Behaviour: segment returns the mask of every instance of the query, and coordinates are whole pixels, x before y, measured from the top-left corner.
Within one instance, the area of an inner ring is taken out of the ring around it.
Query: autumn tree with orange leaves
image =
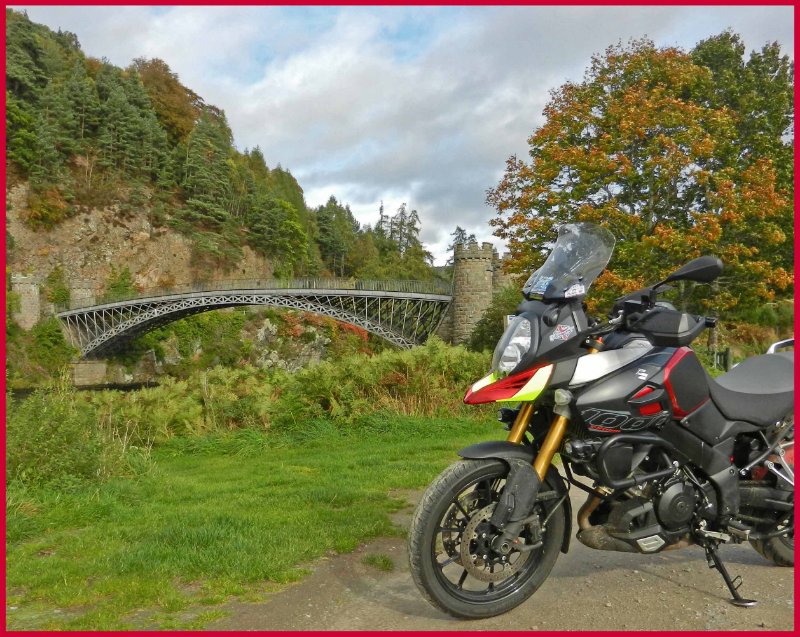
[[[568,83],[553,92],[544,113],[547,121],[529,137],[529,158],[510,157],[500,184],[488,192],[487,200],[498,212],[492,222],[496,235],[508,241],[512,271],[527,273],[541,264],[560,224],[571,221],[592,221],[608,227],[618,239],[612,261],[593,287],[592,295],[605,301],[658,280],[693,257],[705,254],[720,255],[727,268],[715,294],[697,288],[685,304],[702,310],[710,306],[731,312],[789,294],[793,281],[791,274],[793,202],[790,190],[793,167],[782,164],[791,157],[792,103],[780,105],[786,126],[777,120],[770,130],[753,130],[755,116],[732,103],[735,74],[719,72],[719,68],[736,67],[738,36],[726,33],[700,44],[707,59],[727,53],[730,59],[719,61],[717,70],[677,48],[657,48],[647,39],[613,47],[594,57],[582,83]],[[793,89],[790,72],[779,79],[785,84],[773,91],[785,102]],[[761,99],[768,93],[762,85],[757,92]],[[778,57],[784,68],[789,60]]]

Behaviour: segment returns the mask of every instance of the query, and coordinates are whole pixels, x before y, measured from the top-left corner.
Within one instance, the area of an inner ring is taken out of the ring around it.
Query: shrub
[[[102,481],[113,475],[137,475],[150,469],[149,445],[135,445],[129,423],[109,414],[100,417],[97,410],[70,388],[66,375],[50,387],[38,390],[25,400],[17,402],[7,398],[7,479],[27,486],[66,489],[88,483]]]
[[[7,378],[10,385],[16,387],[23,387],[40,384],[52,380],[67,366],[76,354],[76,350],[66,342],[58,319],[53,316],[36,324],[30,331],[26,332],[12,323],[7,322]]]
[[[68,306],[70,299],[70,291],[66,284],[63,270],[60,266],[56,266],[47,277],[45,283],[45,291],[47,300],[57,306]]]
[[[276,399],[271,407],[272,423],[275,430],[293,432],[306,427],[309,422],[321,418],[330,418],[341,428],[357,426],[364,416],[380,412],[386,412],[420,416],[451,415],[463,409],[462,398],[465,387],[485,373],[489,361],[484,354],[468,352],[465,348],[448,346],[434,336],[425,346],[403,351],[388,350],[372,357],[354,355],[333,363],[327,361],[284,377],[282,383],[276,382]]]
[[[51,229],[74,213],[73,208],[69,205],[64,196],[57,187],[52,186],[30,191],[28,198],[28,208],[21,216],[26,225],[35,230],[46,229]]]
[[[133,283],[133,277],[128,267],[117,270],[113,264],[100,302],[108,302],[135,297],[139,291]]]

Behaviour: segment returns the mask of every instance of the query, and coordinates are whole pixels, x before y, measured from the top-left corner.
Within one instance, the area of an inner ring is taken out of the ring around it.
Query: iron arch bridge
[[[217,281],[173,288],[145,291],[134,298],[117,299],[99,304],[74,303],[57,314],[72,344],[79,349],[83,358],[101,358],[120,349],[137,336],[163,325],[188,316],[220,308],[254,305],[264,305],[297,309],[319,314],[360,327],[401,347],[408,348],[422,343],[439,328],[452,299],[452,286],[438,282],[396,281],[373,281],[346,279],[270,279],[251,281]]]

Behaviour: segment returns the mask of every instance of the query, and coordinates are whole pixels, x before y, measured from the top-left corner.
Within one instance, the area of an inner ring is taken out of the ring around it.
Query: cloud
[[[77,32],[86,52],[125,66],[136,56],[162,57],[185,83],[211,103],[225,109],[239,148],[260,145],[270,166],[279,163],[299,179],[310,205],[322,204],[331,194],[348,203],[363,223],[374,223],[381,199],[390,211],[404,202],[420,212],[423,238],[442,263],[450,234],[457,223],[483,240],[492,240],[488,222],[493,213],[484,202],[486,189],[497,184],[509,155],[527,153],[526,139],[541,122],[549,91],[569,80],[580,80],[592,54],[620,41],[648,36],[658,44],[686,47],[729,27],[742,34],[749,49],[777,39],[788,53],[793,51],[792,7],[598,7],[160,7],[29,7],[31,19]]]

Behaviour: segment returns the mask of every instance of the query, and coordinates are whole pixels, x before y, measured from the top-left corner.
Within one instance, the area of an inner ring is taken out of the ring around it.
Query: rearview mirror
[[[678,280],[689,280],[704,283],[709,283],[716,279],[723,271],[723,263],[718,257],[712,256],[701,256],[689,262],[668,276],[662,283],[665,283]]]

